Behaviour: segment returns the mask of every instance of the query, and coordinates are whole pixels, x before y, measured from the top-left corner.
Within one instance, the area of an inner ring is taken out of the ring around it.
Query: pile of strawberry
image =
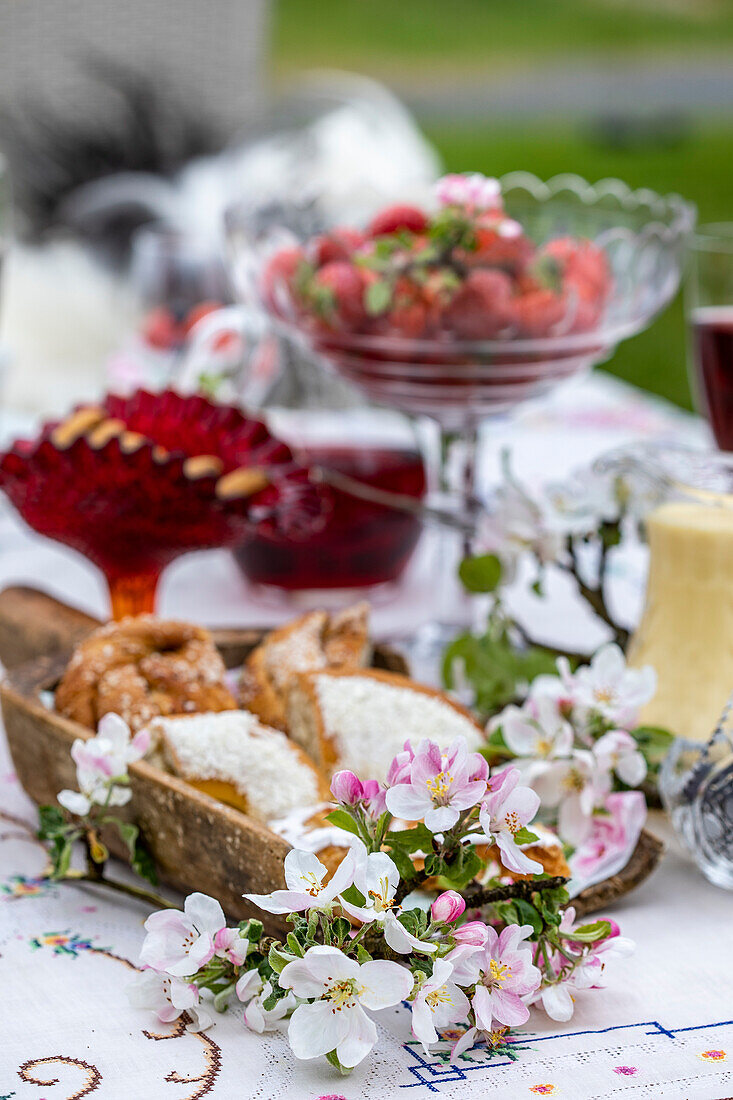
[[[205,300],[195,305],[181,316],[169,307],[161,305],[150,310],[143,320],[141,331],[142,340],[150,347],[164,352],[180,351],[184,346],[194,326],[205,317],[223,308],[222,302]],[[228,346],[229,334],[224,333],[215,341],[215,350],[223,350]]]
[[[613,286],[606,254],[589,240],[562,236],[537,248],[517,222],[505,215],[498,181],[475,174],[443,177],[436,186],[438,209],[429,213],[413,205],[393,205],[376,214],[364,232],[344,227],[311,239],[303,246],[282,249],[272,257],[263,274],[262,293],[267,308],[319,335],[352,334],[452,341],[542,337],[590,331],[599,324]]]

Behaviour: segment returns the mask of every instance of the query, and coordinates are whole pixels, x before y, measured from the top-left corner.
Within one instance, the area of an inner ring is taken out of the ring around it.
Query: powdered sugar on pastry
[[[162,743],[165,760],[173,772],[192,782],[213,780],[232,785],[242,797],[250,815],[262,821],[285,816],[294,808],[319,803],[321,796],[318,773],[299,749],[281,733],[263,726],[255,716],[245,711],[227,711],[219,713],[153,720],[150,727],[154,742]]]
[[[339,767],[351,770],[363,779],[374,778],[383,781],[392,758],[401,750],[406,739],[412,740],[415,745],[424,737],[435,741],[443,748],[460,736],[466,739],[469,749],[474,750],[482,744],[482,733],[473,721],[440,695],[384,682],[371,676],[318,674],[313,677],[325,736],[334,742]]]

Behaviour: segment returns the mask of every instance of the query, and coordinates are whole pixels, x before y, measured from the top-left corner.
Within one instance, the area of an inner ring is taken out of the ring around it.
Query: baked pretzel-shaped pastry
[[[155,717],[236,709],[236,702],[225,683],[225,667],[208,630],[185,622],[160,620],[151,615],[142,615],[106,625],[96,630],[77,646],[56,691],[55,702],[58,713],[94,729],[105,713],[118,713],[133,730],[138,730]]]

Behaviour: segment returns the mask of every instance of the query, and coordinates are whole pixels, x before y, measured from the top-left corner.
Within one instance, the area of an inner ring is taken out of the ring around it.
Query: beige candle
[[[629,662],[636,666],[651,664],[658,673],[658,692],[642,711],[643,724],[662,726],[679,735],[701,741],[707,740],[733,687],[733,498],[701,494],[701,503],[669,502],[655,509],[646,519],[650,556],[650,562],[644,613],[629,650]],[[728,506],[712,506],[713,499]]]

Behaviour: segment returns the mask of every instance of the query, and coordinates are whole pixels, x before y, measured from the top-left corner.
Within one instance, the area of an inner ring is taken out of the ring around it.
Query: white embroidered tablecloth
[[[403,1007],[379,1014],[380,1040],[372,1055],[347,1078],[340,1079],[324,1061],[297,1063],[279,1032],[261,1038],[245,1031],[237,1012],[221,1016],[212,1030],[196,1036],[175,1025],[159,1026],[148,1014],[129,1007],[124,992],[143,939],[144,906],[94,889],[38,882],[46,857],[34,837],[35,811],[16,781],[4,741],[0,742],[0,1100],[98,1100],[315,1100],[326,1097],[360,1100],[496,1097],[504,1100],[547,1095],[584,1100],[653,1098],[711,1100],[733,1097],[733,896],[708,884],[671,839],[661,866],[638,890],[608,910],[638,944],[635,956],[612,963],[608,990],[579,992],[573,1021],[560,1027],[536,1010],[516,1044],[516,1060],[470,1051],[451,1067],[443,1049],[426,1057],[409,1034],[409,1012]],[[519,474],[535,480],[557,476],[607,447],[644,435],[666,434],[704,440],[706,430],[695,420],[598,376],[527,412],[513,432],[489,439],[484,464],[488,474],[495,470],[498,446],[511,441]],[[161,611],[219,624],[266,621],[267,613],[250,599],[227,554],[193,555],[170,571],[162,593]],[[0,516],[0,583],[37,583],[101,615],[104,611],[102,590],[92,570],[73,554],[24,532],[7,513]],[[537,630],[549,635],[560,602],[566,628],[591,641],[590,626],[580,611],[569,608],[567,591],[558,586],[547,604],[529,603]],[[425,604],[418,562],[394,606],[377,609],[377,629],[387,630]],[[617,564],[618,581],[632,610],[637,604],[642,573],[637,555]],[[651,826],[666,834],[662,819]]]

